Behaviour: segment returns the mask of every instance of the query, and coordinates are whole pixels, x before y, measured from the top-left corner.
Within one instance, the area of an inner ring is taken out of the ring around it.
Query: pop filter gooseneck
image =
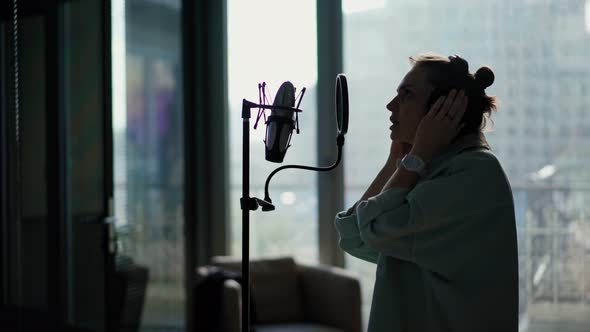
[[[335,109],[337,124],[337,142],[338,152],[337,159],[333,165],[326,167],[315,167],[299,165],[287,165],[279,167],[269,174],[265,184],[265,195],[264,200],[257,200],[263,211],[271,211],[275,209],[268,191],[270,180],[279,171],[290,168],[319,171],[329,171],[337,167],[341,160],[342,147],[344,143],[344,136],[347,132],[348,128],[349,116],[348,89],[347,82],[345,74],[337,74],[336,80],[335,99]]]

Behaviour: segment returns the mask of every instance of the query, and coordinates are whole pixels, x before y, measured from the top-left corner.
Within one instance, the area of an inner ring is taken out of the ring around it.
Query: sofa
[[[278,257],[252,260],[250,264],[251,298],[251,309],[255,316],[251,323],[253,331],[260,332],[360,332],[362,328],[360,282],[351,273],[343,269],[331,266],[300,264],[290,257]],[[221,311],[217,319],[221,319],[219,325],[224,332],[241,332],[241,280],[229,279],[223,281],[221,293]],[[197,282],[205,278],[211,269],[223,269],[241,276],[241,259],[235,257],[217,256],[212,258],[212,265],[197,268]]]

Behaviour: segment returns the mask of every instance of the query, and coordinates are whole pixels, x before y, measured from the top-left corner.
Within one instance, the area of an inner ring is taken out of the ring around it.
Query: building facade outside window
[[[345,157],[346,206],[350,206],[360,198],[385,161],[390,143],[389,138],[386,104],[395,94],[395,89],[410,67],[408,57],[426,51],[449,55],[458,54],[469,61],[471,73],[484,64],[491,66],[496,75],[496,81],[486,92],[500,98],[499,112],[491,116],[497,129],[487,132],[486,136],[508,175],[514,191],[519,241],[520,283],[520,331],[543,331],[550,327],[564,331],[580,331],[590,323],[590,223],[587,216],[590,204],[590,172],[581,156],[588,155],[588,118],[566,110],[589,110],[590,102],[583,90],[590,80],[590,68],[587,64],[590,53],[590,4],[583,0],[556,0],[534,1],[517,0],[481,1],[453,0],[441,2],[416,0],[382,1],[343,0],[344,70],[349,80],[351,117]],[[376,266],[346,255],[346,266],[361,276],[366,319],[370,306]]]

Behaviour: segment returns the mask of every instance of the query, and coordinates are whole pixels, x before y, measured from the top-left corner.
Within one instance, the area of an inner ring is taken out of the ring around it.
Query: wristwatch
[[[398,160],[397,167],[402,167],[406,170],[412,172],[418,173],[419,176],[422,177],[425,175],[426,169],[426,164],[422,159],[415,155],[407,154],[403,158]]]

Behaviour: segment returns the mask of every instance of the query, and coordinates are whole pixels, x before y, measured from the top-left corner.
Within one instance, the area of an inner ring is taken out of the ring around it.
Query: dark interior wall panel
[[[21,177],[21,195],[20,199],[22,217],[20,225],[21,241],[21,271],[16,272],[21,276],[21,293],[23,306],[43,311],[48,310],[48,267],[47,244],[47,173],[46,154],[47,149],[46,140],[46,108],[45,61],[44,57],[45,47],[44,19],[39,16],[20,18],[20,53],[20,109],[20,147],[21,161],[20,165]]]
[[[8,21],[11,16],[12,10],[12,1],[4,0],[5,1],[0,1],[0,21]]]
[[[18,195],[8,209],[17,205],[20,215],[13,220],[20,236],[12,238],[17,249],[9,260],[21,262],[9,273],[16,276],[9,285],[17,289],[13,297],[3,296],[7,303],[51,314],[53,319],[95,331],[106,331],[105,301],[107,296],[106,273],[105,225],[102,219],[107,215],[106,174],[108,133],[105,129],[105,82],[104,71],[105,41],[103,33],[105,2],[100,0],[58,1],[33,1],[21,0],[19,10],[20,115],[19,120],[20,153],[19,164],[21,182],[15,191]],[[12,16],[12,0],[0,2],[0,23],[9,35]],[[11,93],[12,86],[3,81],[4,93]],[[3,267],[7,266],[5,251],[6,247],[3,240]],[[3,223],[3,233],[7,228],[8,223]],[[5,277],[2,290],[7,289]],[[6,121],[16,121],[7,117]]]
[[[46,116],[46,88],[45,83],[46,77],[45,58],[45,40],[44,21],[43,17],[31,17],[21,18],[20,31],[20,83],[21,94],[20,103],[20,137],[21,143],[22,201],[21,209],[23,218],[47,216],[47,183]]]
[[[7,272],[9,264],[9,253],[10,249],[8,238],[9,231],[7,207],[7,200],[8,188],[7,181],[8,155],[7,150],[8,128],[7,124],[8,116],[8,90],[7,81],[9,77],[6,66],[7,66],[6,54],[9,50],[7,43],[7,27],[2,17],[0,15],[0,306],[8,303],[7,297],[9,285],[8,280],[10,280],[9,273]],[[4,10],[3,5],[0,5],[0,10]]]
[[[22,246],[21,252],[23,258],[21,262],[22,270],[22,283],[21,294],[24,307],[34,309],[43,312],[48,312],[48,295],[47,291],[49,286],[47,272],[49,267],[47,256],[47,219],[42,217],[34,218],[23,219],[21,223],[21,229],[22,239],[28,243]]]
[[[2,1],[0,7],[1,12],[0,19],[0,132],[0,147],[1,175],[0,179],[1,189],[0,221],[1,227],[1,237],[2,275],[2,292],[1,296],[3,305],[10,305],[16,302],[19,297],[19,276],[16,272],[19,264],[20,253],[16,244],[19,236],[16,220],[19,219],[19,211],[13,207],[18,205],[14,203],[20,199],[17,183],[16,162],[16,137],[14,91],[14,47],[13,31],[14,25],[12,13],[12,1]]]

